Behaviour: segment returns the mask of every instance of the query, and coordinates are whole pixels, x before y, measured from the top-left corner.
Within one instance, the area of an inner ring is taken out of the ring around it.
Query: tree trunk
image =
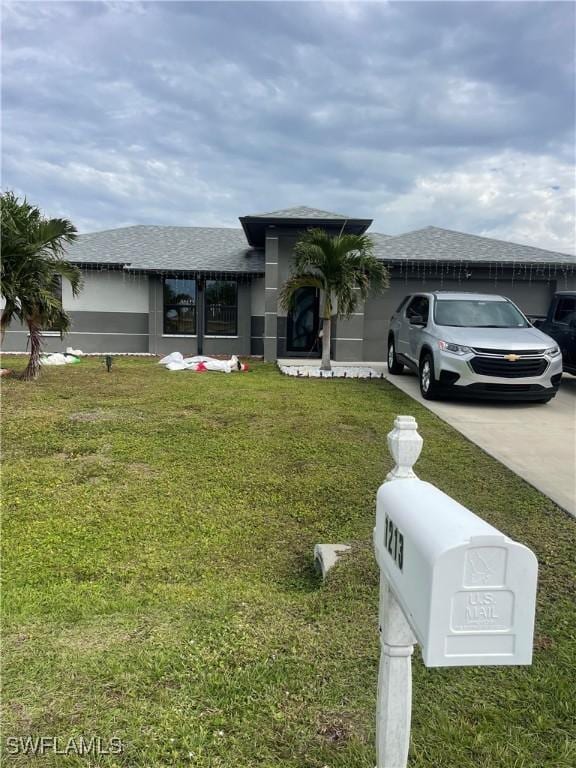
[[[328,317],[323,317],[322,338],[322,352],[321,371],[330,371],[331,369],[330,357],[331,339],[331,318],[329,314]]]
[[[30,354],[27,366],[20,378],[25,381],[37,380],[40,370],[40,357],[42,349],[41,327],[32,321],[28,321],[30,348]]]

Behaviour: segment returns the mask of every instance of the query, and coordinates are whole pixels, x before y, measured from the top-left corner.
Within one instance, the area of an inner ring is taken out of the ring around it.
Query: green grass
[[[305,380],[282,377],[273,366],[256,364],[249,373],[232,375],[169,373],[153,361],[116,359],[109,375],[100,360],[84,360],[80,365],[45,370],[36,385],[10,380],[3,383],[3,482],[4,736],[121,737],[125,752],[102,757],[10,756],[6,763],[15,766],[198,767],[372,768],[378,657],[377,617],[378,575],[371,548],[375,493],[391,466],[385,440],[396,413],[416,415],[425,443],[416,471],[512,537],[530,546],[538,555],[540,570],[534,664],[530,667],[426,670],[415,653],[411,768],[565,768],[576,765],[574,737],[574,667],[576,660],[574,589],[575,523],[555,505],[386,382]],[[312,569],[312,549],[319,541],[355,541],[354,551],[323,586]]]

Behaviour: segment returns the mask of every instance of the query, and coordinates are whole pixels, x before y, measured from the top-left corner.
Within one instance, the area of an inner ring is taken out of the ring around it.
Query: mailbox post
[[[420,643],[425,666],[513,665],[531,663],[538,561],[528,548],[512,540],[432,485],[418,479],[412,468],[419,456],[423,444],[414,417],[398,416],[388,438],[388,445],[396,464],[378,491],[376,525],[374,532],[375,555],[381,570],[379,616],[381,651],[378,684],[376,733],[378,768],[405,768],[408,758],[411,711],[411,659],[414,643]]]

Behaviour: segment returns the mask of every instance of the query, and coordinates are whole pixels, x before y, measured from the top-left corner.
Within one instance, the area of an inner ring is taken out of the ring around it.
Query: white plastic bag
[[[179,352],[173,352],[163,358],[159,362],[159,364],[167,365],[168,363],[179,362],[183,362],[183,355]]]
[[[40,364],[49,366],[52,365],[64,365],[72,363],[76,363],[80,362],[79,358],[69,354],[57,353],[48,353],[50,354],[43,355],[40,360]]]

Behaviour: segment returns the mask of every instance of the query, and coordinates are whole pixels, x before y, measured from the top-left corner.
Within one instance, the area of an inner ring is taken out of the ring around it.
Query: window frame
[[[413,304],[417,301],[422,302],[426,302],[426,315],[419,312],[415,312],[412,316],[418,316],[422,317],[424,321],[424,325],[428,325],[429,320],[430,316],[430,297],[423,295],[415,295],[412,299],[407,305],[404,313],[407,320],[409,321],[411,316],[408,313]]]
[[[238,338],[238,308],[239,282],[236,277],[223,279],[208,279],[204,280],[203,293],[204,308],[203,315],[204,325],[203,334],[204,338]],[[233,283],[235,292],[235,301],[234,308],[235,312],[234,321],[234,332],[232,333],[228,330],[220,332],[209,331],[209,319],[208,315],[210,307],[212,306],[208,300],[208,287],[209,283]]]
[[[162,279],[162,335],[165,337],[184,337],[195,338],[198,334],[198,279],[193,277],[164,276]],[[193,307],[194,321],[194,332],[190,333],[179,331],[168,331],[166,327],[166,312],[170,309],[174,309],[179,310],[184,307]],[[172,303],[166,303],[166,295],[165,290],[167,281],[178,281],[190,283],[194,282],[194,289],[193,304],[185,302]]]

